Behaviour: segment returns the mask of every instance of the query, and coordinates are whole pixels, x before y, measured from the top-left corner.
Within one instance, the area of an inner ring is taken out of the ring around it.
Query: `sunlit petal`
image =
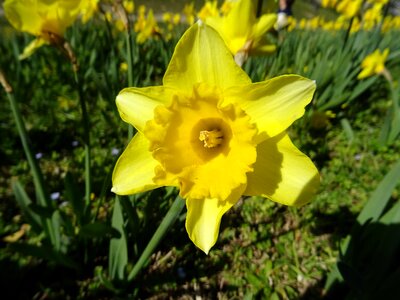
[[[229,87],[242,85],[250,83],[251,81],[244,71],[238,67],[232,58],[232,54],[227,49],[218,33],[210,27],[198,22],[186,31],[178,43],[163,80],[164,86],[171,87],[185,91],[189,96],[192,92],[193,86],[199,83],[205,83],[211,86],[219,86],[222,90]]]
[[[318,171],[310,159],[296,148],[292,143],[285,132],[275,137],[267,140],[257,146],[257,160],[254,166],[254,172],[248,174],[248,183],[247,188],[244,194],[250,196],[261,195],[277,202],[287,205],[300,206],[312,200],[312,199],[319,187],[320,179]]]

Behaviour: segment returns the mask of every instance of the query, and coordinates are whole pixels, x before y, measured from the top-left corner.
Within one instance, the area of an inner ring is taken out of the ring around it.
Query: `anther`
[[[223,137],[223,133],[219,130],[210,130],[212,131],[202,130],[204,131],[200,131],[199,140],[203,142],[204,142],[204,147],[209,148],[213,148],[219,146],[221,143],[222,145]]]

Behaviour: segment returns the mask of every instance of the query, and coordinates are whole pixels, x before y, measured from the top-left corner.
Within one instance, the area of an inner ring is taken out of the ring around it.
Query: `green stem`
[[[0,80],[7,94],[10,104],[13,116],[15,120],[17,128],[25,154],[27,158],[32,174],[36,193],[38,202],[40,206],[51,208],[53,205],[47,192],[45,188],[43,176],[40,169],[37,161],[35,158],[31,149],[30,143],[24,122],[16,100],[11,87],[6,80],[4,75],[0,69]],[[53,227],[51,218],[43,218],[41,217],[43,228],[50,240],[52,245],[57,249],[59,249],[59,239],[57,239],[55,231]]]
[[[346,48],[345,47],[347,43],[348,39],[350,35],[351,30],[354,19],[354,17],[351,17],[348,28],[347,28],[344,39],[343,43],[342,50]]]
[[[391,74],[388,69],[384,68],[382,74],[387,81],[389,85],[391,91],[392,101],[392,107],[391,118],[390,129],[388,133],[387,140],[389,144],[393,142],[399,133],[400,131],[400,113],[399,100],[399,96],[398,92],[394,86]]]
[[[130,27],[130,22],[128,21],[128,24],[126,30],[126,38],[127,54],[128,74],[128,86],[131,87],[133,86],[133,56],[132,41],[132,37]],[[134,129],[132,125],[128,124],[128,140],[129,142],[132,138],[134,133]]]
[[[90,123],[86,105],[83,95],[82,87],[79,76],[78,71],[74,71],[74,77],[78,94],[80,105],[82,113],[82,123],[84,131],[83,136],[84,145],[85,159],[85,197],[86,209],[90,210],[89,209],[90,205],[91,181],[91,168],[90,163],[91,159],[90,130]]]
[[[159,226],[149,242],[128,276],[128,281],[134,280],[149,258],[168,230],[176,220],[180,214],[182,210],[185,205],[185,201],[179,196],[177,196],[172,205]]]

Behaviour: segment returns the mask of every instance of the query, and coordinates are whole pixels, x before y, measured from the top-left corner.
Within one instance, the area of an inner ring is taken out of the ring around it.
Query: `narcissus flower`
[[[351,18],[358,14],[361,8],[363,0],[343,0],[338,3],[336,8],[337,12],[341,13],[342,14],[348,18]]]
[[[378,49],[376,50],[372,53],[365,57],[361,64],[362,71],[361,71],[357,77],[359,79],[363,79],[377,74],[381,74],[385,69],[385,62],[387,58],[389,53],[389,49],[387,48],[382,52]]]
[[[315,88],[314,81],[295,75],[285,75],[254,84],[244,71],[236,65],[230,52],[217,32],[203,23],[196,23],[186,32],[178,43],[163,79],[163,86],[137,88],[133,87],[122,90],[116,100],[119,112],[123,120],[133,125],[138,131],[120,157],[114,169],[112,191],[121,195],[143,192],[163,186],[174,186],[180,188],[180,194],[186,201],[187,212],[186,229],[193,243],[207,254],[217,239],[221,218],[243,195],[260,195],[286,205],[300,206],[310,201],[319,185],[319,174],[311,160],[296,148],[285,131],[296,120],[303,115],[305,106],[311,101]]]
[[[7,18],[14,28],[20,31],[27,32],[37,37],[31,44],[27,46],[20,58],[24,58],[32,54],[34,50],[46,43],[59,44],[66,29],[66,28],[73,24],[77,17],[80,11],[81,0],[9,0],[4,1],[4,10]]]
[[[258,54],[267,54],[276,51],[276,46],[268,42],[265,36],[266,32],[272,28],[276,21],[276,14],[266,14],[257,19],[256,16],[256,11],[252,0],[239,0],[231,3],[231,8],[227,14],[223,16],[211,16],[206,18],[205,22],[216,30],[221,35],[231,52],[235,55],[242,55],[246,56],[251,53]]]
[[[149,10],[146,18],[146,9],[144,5],[141,5],[138,10],[138,17],[136,22],[134,26],[134,31],[138,33],[136,39],[136,41],[140,44],[144,43],[147,40],[151,37],[160,34],[160,29],[157,24],[157,22],[154,16],[153,10],[149,8]]]
[[[84,24],[88,22],[98,10],[98,4],[99,0],[88,0],[84,1],[81,1],[81,5],[80,9],[81,19]]]

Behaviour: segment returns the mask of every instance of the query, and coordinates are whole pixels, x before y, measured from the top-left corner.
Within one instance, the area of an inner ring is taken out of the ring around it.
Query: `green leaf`
[[[114,280],[121,280],[125,278],[125,271],[128,261],[128,254],[127,241],[125,232],[124,227],[124,221],[123,214],[121,209],[120,198],[117,196],[115,201],[112,218],[112,225],[120,234],[120,238],[112,238],[110,242],[109,253],[109,271],[110,277]]]
[[[377,221],[381,215],[385,208],[391,196],[393,190],[400,181],[400,159],[392,168],[389,172],[379,184],[375,191],[373,193],[365,206],[358,216],[357,220],[360,225],[364,224],[368,220]]]
[[[353,90],[348,100],[349,102],[356,98],[357,97],[371,86],[374,84],[378,77],[374,76],[362,81],[358,84],[356,86]]]
[[[39,205],[37,204],[32,203],[29,205],[29,209],[33,211],[35,213],[43,218],[48,219],[50,219],[52,216],[54,212],[53,208]]]
[[[349,119],[343,118],[345,119],[341,119],[340,122],[345,133],[350,143],[351,142],[354,140],[354,133],[350,124],[348,120]]]
[[[65,197],[71,205],[72,209],[75,214],[76,215],[78,224],[83,224],[84,209],[85,205],[82,193],[80,191],[77,183],[75,179],[71,174],[72,173],[68,172],[65,177],[64,181],[65,191]]]
[[[109,225],[104,223],[97,222],[93,223],[92,223],[82,226],[80,230],[79,235],[80,235],[85,238],[102,238],[107,236],[116,237],[118,237],[117,238],[121,236],[118,230],[115,229]]]
[[[29,207],[32,203],[31,199],[29,197],[24,189],[24,188],[18,180],[17,180],[12,183],[12,189],[16,198],[18,204],[27,222],[32,226],[33,230],[34,230],[39,233],[43,230],[42,227],[40,217]]]

